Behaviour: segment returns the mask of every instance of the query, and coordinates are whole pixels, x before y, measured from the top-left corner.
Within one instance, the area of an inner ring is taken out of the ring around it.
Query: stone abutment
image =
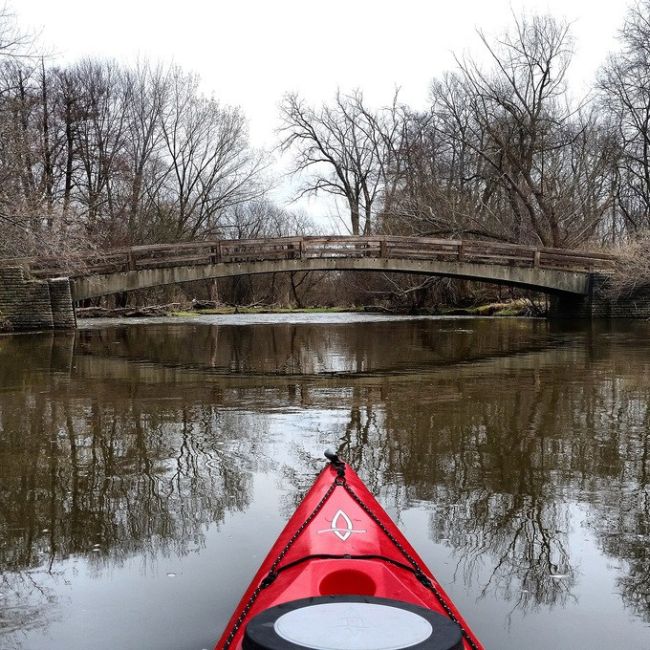
[[[613,319],[624,318],[633,319],[637,318],[650,319],[650,287],[640,288],[630,294],[613,297],[608,290],[608,275],[592,273],[590,277],[588,294],[584,296],[579,296],[567,294],[559,294],[551,296],[549,317],[554,318],[581,319]]]
[[[0,331],[17,331],[67,329],[76,328],[76,319],[72,297],[70,279],[65,277],[35,280],[26,277],[24,269],[20,267],[0,268]]]

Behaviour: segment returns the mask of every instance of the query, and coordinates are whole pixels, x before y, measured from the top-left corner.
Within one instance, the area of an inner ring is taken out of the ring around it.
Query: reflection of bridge
[[[132,247],[74,260],[71,267],[62,268],[59,259],[30,259],[31,274],[41,277],[68,275],[73,279],[72,296],[75,301],[126,291],[211,278],[268,273],[306,271],[337,271],[346,270],[391,272],[445,276],[503,284],[552,293],[586,295],[589,290],[589,272],[608,267],[613,259],[608,255],[558,249],[538,248],[500,243],[389,236],[358,237],[354,236],[300,237],[254,240],[215,241]]]

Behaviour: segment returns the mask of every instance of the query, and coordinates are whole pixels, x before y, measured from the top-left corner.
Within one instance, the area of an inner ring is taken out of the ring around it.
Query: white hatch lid
[[[274,624],[274,630],[283,640],[317,650],[400,650],[423,642],[431,636],[433,629],[430,623],[423,617],[413,612],[383,604],[347,602],[349,603],[325,603],[303,607],[289,612],[279,617]]]

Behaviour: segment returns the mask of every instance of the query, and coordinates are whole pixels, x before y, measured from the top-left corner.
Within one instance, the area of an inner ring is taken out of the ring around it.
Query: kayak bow
[[[482,646],[448,596],[409,543],[352,469],[331,453],[325,452],[331,462],[321,473],[285,527],[255,576],[231,618],[214,650],[399,650],[406,647],[415,650],[484,650]]]

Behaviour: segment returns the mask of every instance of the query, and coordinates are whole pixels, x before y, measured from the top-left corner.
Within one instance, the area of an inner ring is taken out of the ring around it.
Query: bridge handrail
[[[63,265],[58,257],[0,259],[0,265],[17,264],[30,267],[31,272],[38,277],[51,277],[57,275],[81,276],[169,266],[244,262],[285,259],[352,257],[423,259],[508,265],[555,269],[583,272],[611,267],[616,257],[606,253],[549,248],[540,248],[512,243],[383,235],[367,236],[333,235],[257,239],[222,240],[145,245],[110,250],[105,253],[94,252],[67,259]]]

